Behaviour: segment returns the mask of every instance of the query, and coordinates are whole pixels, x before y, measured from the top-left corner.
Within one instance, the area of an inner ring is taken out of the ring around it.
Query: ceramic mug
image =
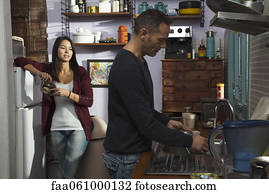
[[[95,39],[95,43],[99,43],[99,42],[101,38],[101,32],[99,31],[100,32],[96,32],[94,33]]]
[[[75,13],[79,13],[79,9],[78,5],[73,5],[71,8],[71,12]]]

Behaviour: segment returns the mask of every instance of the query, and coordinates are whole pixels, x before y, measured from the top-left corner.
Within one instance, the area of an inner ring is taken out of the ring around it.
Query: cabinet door
[[[242,33],[235,33],[229,30],[228,35],[228,59],[227,67],[226,84],[228,87],[227,92],[229,93],[225,96],[231,101],[235,109],[237,118],[241,120],[248,119],[249,117],[249,35]]]

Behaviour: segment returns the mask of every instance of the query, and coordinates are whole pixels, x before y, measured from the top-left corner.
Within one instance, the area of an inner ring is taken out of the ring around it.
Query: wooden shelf
[[[200,19],[202,16],[200,14],[197,14],[193,15],[183,15],[169,16],[168,17],[172,19]],[[134,19],[135,19],[139,16],[137,14],[135,17],[134,15]]]
[[[122,12],[106,13],[79,13],[67,12],[63,14],[69,17],[115,17],[113,16],[122,17],[128,17],[126,16],[130,17],[131,16],[130,12]]]
[[[199,61],[207,61],[205,62],[214,61],[223,61],[223,59],[213,59],[203,58],[189,59],[183,58],[179,58],[177,59],[164,59],[160,61],[165,62],[184,62]]]
[[[169,16],[169,18],[174,19],[200,19],[201,17],[200,13],[199,15],[181,15],[173,16]]]
[[[127,44],[123,43],[74,43],[75,46],[124,46]]]

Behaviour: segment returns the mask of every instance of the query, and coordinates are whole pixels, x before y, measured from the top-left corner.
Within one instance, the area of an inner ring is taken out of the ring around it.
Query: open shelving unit
[[[173,16],[169,16],[169,18],[177,20],[184,19],[200,19],[200,26],[203,27],[204,27],[204,22],[205,22],[204,18],[205,16],[204,12],[205,8],[205,0],[200,0],[201,4],[201,14],[191,15],[181,15]],[[137,17],[135,13],[136,13],[136,0],[132,0],[132,6],[133,4],[132,11],[134,16],[134,20]]]
[[[62,14],[66,15],[64,16],[73,17],[130,17],[131,15],[131,13],[129,12],[121,12],[105,13],[78,13],[66,12]]]
[[[114,18],[119,17],[123,17],[130,18],[132,25],[132,31],[134,26],[134,21],[136,17],[136,0],[130,0],[131,5],[130,6],[130,12],[102,13],[74,13],[70,12],[68,5],[68,0],[61,0],[61,15],[62,31],[62,35],[65,35],[70,36],[70,18],[74,18],[81,17],[85,18],[90,17],[88,18],[101,17],[112,17]],[[204,4],[204,0],[200,0],[201,2],[201,14],[197,15],[184,15],[170,16],[168,17],[174,20],[189,19],[201,20],[200,21],[200,26],[204,28],[204,10],[205,6]],[[118,43],[75,43],[76,46],[123,46],[126,44]]]
[[[75,46],[123,46],[127,44],[124,43],[74,43]]]

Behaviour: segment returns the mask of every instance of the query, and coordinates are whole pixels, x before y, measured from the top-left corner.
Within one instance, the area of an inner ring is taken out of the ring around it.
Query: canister
[[[99,11],[99,7],[97,6],[88,6],[88,13],[98,13]]]
[[[210,30],[205,33],[207,34],[206,41],[206,56],[210,59],[214,58],[215,56],[215,46],[214,33],[215,33],[214,31],[210,29]]]
[[[224,99],[224,84],[222,83],[218,83],[216,84],[217,90],[217,99]]]
[[[187,59],[191,59],[191,53],[189,51],[187,54]]]
[[[118,42],[121,43],[126,43],[127,45],[128,41],[128,31],[126,26],[122,25],[120,27],[119,25],[118,32]]]

